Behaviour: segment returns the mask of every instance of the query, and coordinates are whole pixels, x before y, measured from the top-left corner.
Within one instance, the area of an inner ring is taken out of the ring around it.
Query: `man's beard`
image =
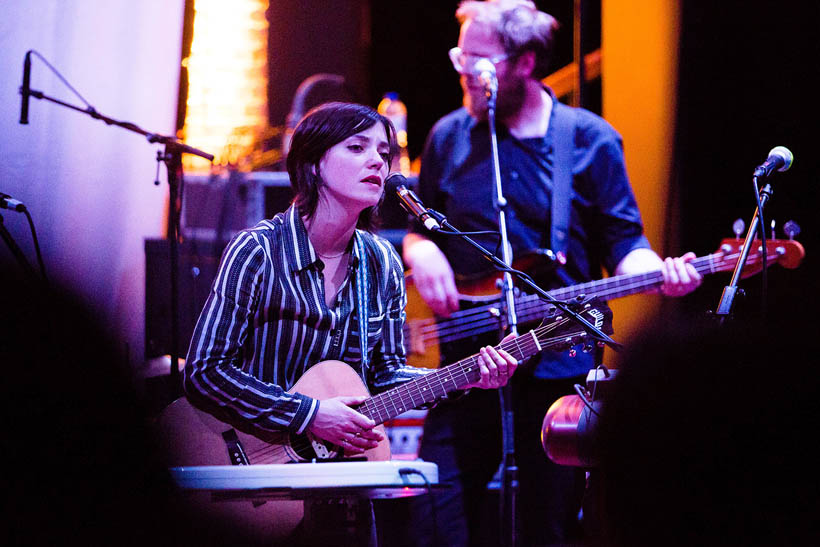
[[[504,120],[517,115],[521,108],[526,94],[526,83],[524,79],[515,78],[517,79],[506,80],[503,86],[499,82],[499,89],[497,93],[496,108],[496,118],[499,120]],[[465,89],[466,84],[462,83],[463,91],[463,105],[468,111],[470,115],[479,121],[486,121],[488,108],[487,99],[485,94],[472,94],[469,90]]]

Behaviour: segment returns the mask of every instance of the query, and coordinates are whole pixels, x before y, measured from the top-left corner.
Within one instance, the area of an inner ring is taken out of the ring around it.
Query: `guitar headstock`
[[[805,255],[805,250],[800,242],[793,240],[767,239],[766,244],[767,265],[778,264],[789,269],[797,268],[800,264]],[[716,254],[720,256],[719,261],[714,265],[718,271],[733,270],[742,250],[744,239],[739,239],[728,238],[723,240]],[[744,278],[758,273],[762,268],[763,251],[760,241],[756,239],[751,247],[742,276]]]
[[[534,331],[541,345],[556,350],[563,350],[582,343],[589,343],[593,339],[583,326],[559,309],[553,309],[548,317],[543,320],[541,325]],[[608,335],[613,333],[612,322],[612,311],[604,301],[597,297],[579,297],[568,302],[570,308],[595,327]]]

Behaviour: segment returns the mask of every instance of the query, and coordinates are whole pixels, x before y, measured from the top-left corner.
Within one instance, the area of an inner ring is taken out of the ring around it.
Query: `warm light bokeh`
[[[683,250],[675,248],[673,237],[676,219],[667,217],[667,204],[674,149],[680,3],[672,0],[630,0],[606,1],[602,3],[602,56],[603,116],[623,135],[627,168],[645,226],[645,232],[653,248],[662,256],[668,253],[681,254]],[[614,327],[617,341],[626,343],[649,324],[656,320],[662,297],[643,294],[629,297],[610,302],[615,316]],[[616,362],[619,355],[609,353]]]
[[[268,25],[265,14],[268,2],[264,0],[195,0],[194,11],[193,39],[190,56],[182,61],[188,70],[188,91],[186,116],[182,136],[187,144],[215,155],[214,165],[235,164],[253,146],[257,133],[267,127],[267,41]],[[210,165],[201,158],[186,154],[185,169],[204,170]]]

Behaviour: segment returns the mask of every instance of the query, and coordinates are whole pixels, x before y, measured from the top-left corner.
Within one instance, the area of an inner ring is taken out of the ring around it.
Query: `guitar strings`
[[[467,374],[468,370],[473,373],[473,378],[478,378],[474,375],[477,370],[478,355],[473,355],[456,363],[451,364],[425,376],[406,383],[398,388],[371,398],[375,402],[382,402],[382,407],[386,412],[386,417],[382,418],[380,413],[378,421],[383,421],[410,409],[432,401],[439,397],[436,393],[434,388],[430,390],[435,397],[429,400],[422,386],[433,380],[437,380],[444,395],[447,393],[444,384],[451,382],[458,388],[469,383],[470,378]],[[541,349],[567,340],[568,334],[563,334],[550,338],[542,338],[542,335],[568,323],[570,319],[565,319],[534,329],[535,335],[541,342],[537,342],[532,336],[523,336],[503,343],[497,346],[512,354],[519,353],[519,360],[533,355]],[[408,405],[397,406],[393,398],[408,394],[411,404],[409,408],[403,408]],[[466,381],[460,385],[456,383],[455,374],[459,374]],[[393,407],[393,413],[384,400],[385,398]],[[416,402],[414,395],[418,397],[420,404]]]
[[[447,342],[471,335],[494,330],[494,326],[487,320],[494,305],[483,305],[453,313],[450,318],[436,320],[435,318],[411,321],[416,325],[423,325],[418,330],[424,343],[433,340]],[[643,286],[647,281],[656,282],[663,279],[659,270],[637,276],[630,274],[612,277],[575,286],[569,297],[584,293],[585,288],[597,284],[595,295],[605,300],[622,292],[631,293],[632,289]],[[717,253],[694,259],[690,262],[699,273],[714,272],[718,261],[717,269],[723,267],[725,263],[735,263],[740,253],[721,254]],[[515,300],[524,322],[537,319],[550,303],[540,299],[537,295],[526,295]],[[549,292],[557,298],[565,288]],[[410,339],[410,325],[405,325],[405,336]],[[626,278],[632,279],[629,283],[624,282]]]
[[[470,382],[469,372],[477,371],[478,355],[476,354],[422,377],[407,383],[395,389],[368,399],[362,406],[366,414],[380,424],[405,411],[438,398],[435,388],[429,385],[436,380],[442,394],[447,394],[445,384],[452,383],[457,388]],[[542,339],[539,345],[532,336],[525,336],[502,343],[498,347],[513,354],[517,352],[521,358],[534,354],[540,349],[566,339],[566,335]],[[248,452],[248,457],[258,464],[269,458],[280,458],[284,454],[290,455],[285,445],[268,444],[264,447]],[[307,435],[299,435],[289,443],[292,451],[301,457],[301,453],[312,445]],[[567,318],[535,329],[538,337],[567,323]],[[402,395],[409,396],[411,405],[396,406],[395,398]],[[427,383],[434,398],[431,400],[426,399],[428,394],[423,392],[422,383]],[[388,401],[393,408],[391,413]],[[460,385],[457,381],[464,381]],[[420,402],[416,403],[416,397]]]

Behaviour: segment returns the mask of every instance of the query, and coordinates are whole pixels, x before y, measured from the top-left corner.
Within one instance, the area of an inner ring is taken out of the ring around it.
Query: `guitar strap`
[[[577,114],[575,109],[555,100],[550,122],[553,126],[554,148],[553,190],[551,198],[551,224],[550,239],[551,249],[557,256],[566,258],[570,213],[570,200],[572,189],[572,179],[573,155]]]
[[[552,272],[564,285],[572,285],[576,283],[562,266],[566,263],[570,218],[573,175],[573,157],[577,119],[577,109],[560,103],[557,99],[553,99],[553,107],[549,122],[553,140],[552,190],[551,197],[551,221],[549,237],[549,247],[558,260]],[[546,169],[546,160],[544,153],[534,148],[523,141],[515,139],[518,144],[529,153]]]
[[[368,330],[368,307],[367,296],[369,293],[369,279],[367,271],[367,255],[362,235],[356,229],[355,236],[355,242],[359,257],[356,275],[356,297],[357,314],[359,322],[359,337],[361,356],[361,376],[366,386],[367,384],[367,371],[369,364],[369,360],[367,344]]]
[[[233,428],[222,432],[222,438],[226,445],[231,463],[231,465],[251,465],[236,432]]]

